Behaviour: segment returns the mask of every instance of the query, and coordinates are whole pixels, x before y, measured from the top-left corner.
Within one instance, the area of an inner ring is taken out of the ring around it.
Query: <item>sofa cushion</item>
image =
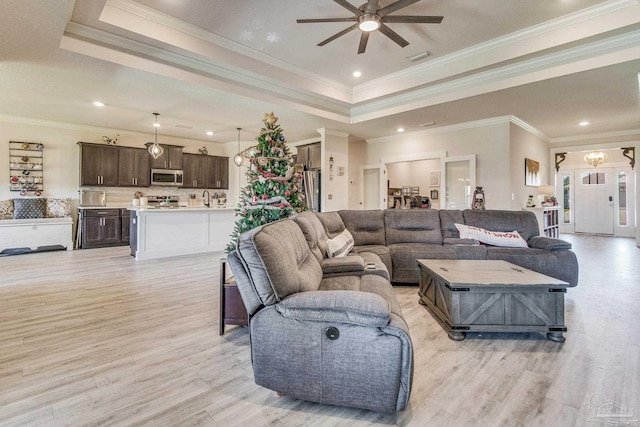
[[[5,201],[0,201],[0,219],[13,219],[14,209],[14,205],[13,200],[3,200]]]
[[[413,243],[442,244],[442,237],[440,225],[440,218],[437,210],[418,209],[412,210],[388,209],[384,211],[384,219],[386,238],[386,244],[390,245],[398,243]]]
[[[529,211],[514,211],[492,210],[474,210],[468,209],[463,211],[464,224],[481,228],[492,231],[509,232],[516,230],[525,241],[528,241],[531,237],[539,235],[538,223],[534,213]]]
[[[528,247],[527,242],[519,235],[517,231],[509,232],[496,232],[487,230],[477,227],[460,224],[456,224],[456,228],[459,230],[461,239],[475,239],[481,242],[489,245],[505,247],[520,247],[524,248]]]
[[[336,212],[325,212],[321,213],[317,213],[315,214],[319,220],[322,224],[324,228],[327,238],[332,238],[336,236],[340,233],[345,229],[345,225],[340,215]]]
[[[295,220],[302,231],[311,251],[318,261],[321,262],[327,257],[327,241],[328,239],[323,226],[319,219],[313,212],[307,211],[297,214]]]
[[[71,199],[69,198],[60,199],[56,198],[46,198],[46,212],[45,217],[50,218],[58,218],[67,217],[71,216]]]
[[[44,218],[46,214],[46,200],[43,198],[26,198],[22,199],[14,199],[14,208],[13,219],[25,219]]]
[[[312,255],[301,229],[293,220],[287,219],[264,225],[239,235],[237,251],[243,263],[257,295],[263,305],[271,305],[277,303],[287,296],[299,292],[317,290],[322,279],[322,269],[317,259]]]
[[[393,267],[392,274],[392,281],[403,283],[418,283],[420,276],[417,259],[457,259],[458,257],[454,248],[450,245],[445,246],[441,245],[429,244],[406,243],[404,244],[394,244],[389,246],[390,253]]]
[[[369,245],[385,245],[384,215],[382,210],[344,210],[338,212],[343,221],[346,228],[350,231],[354,238],[354,242],[356,246]]]
[[[451,238],[460,238],[458,230],[455,226],[455,223],[464,223],[463,215],[461,210],[437,210],[440,218],[440,224],[442,236],[443,240]]]

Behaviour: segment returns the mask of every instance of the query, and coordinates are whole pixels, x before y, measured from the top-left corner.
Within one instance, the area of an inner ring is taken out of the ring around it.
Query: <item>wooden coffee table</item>
[[[418,263],[421,271],[419,290],[420,300],[447,332],[451,340],[463,340],[468,332],[545,332],[548,339],[558,342],[565,342],[563,332],[567,331],[564,321],[564,296],[569,283],[518,266],[505,261],[493,260],[436,260],[419,259]]]

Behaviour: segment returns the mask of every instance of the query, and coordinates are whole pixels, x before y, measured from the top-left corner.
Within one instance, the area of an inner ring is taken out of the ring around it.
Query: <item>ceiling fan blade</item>
[[[335,2],[347,9],[353,13],[357,16],[359,16],[363,15],[363,12],[359,9],[352,5],[352,4],[345,0],[334,0],[334,2]]]
[[[355,24],[351,26],[340,32],[335,34],[327,39],[317,44],[317,46],[323,46],[349,32],[357,28],[357,24]]]
[[[365,52],[370,32],[367,32],[363,31],[362,33],[361,31],[361,36],[359,45],[358,50],[358,54],[361,54]]]
[[[442,22],[444,16],[409,16],[393,15],[389,15],[384,18],[384,22],[389,23],[427,23],[438,24]]]
[[[400,0],[387,6],[377,11],[378,16],[383,17],[389,14],[408,6],[419,1],[420,0]]]
[[[299,23],[316,23],[337,22],[355,22],[359,19],[356,17],[350,17],[348,18],[330,18],[308,19],[297,19],[296,22]]]
[[[379,29],[380,32],[392,40],[400,46],[403,47],[407,46],[409,43],[403,38],[389,27],[382,23],[381,22]]]

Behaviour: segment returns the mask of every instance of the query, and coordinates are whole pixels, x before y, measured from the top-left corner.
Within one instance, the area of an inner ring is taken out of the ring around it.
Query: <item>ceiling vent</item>
[[[428,122],[420,124],[418,125],[421,127],[427,127],[435,125],[436,123],[432,121],[433,122]]]
[[[192,126],[184,125],[183,125],[178,124],[174,126],[177,128],[185,129],[189,130],[194,128]]]
[[[431,55],[430,52],[426,51],[410,56],[409,56],[406,58],[413,62],[416,62],[425,58]]]

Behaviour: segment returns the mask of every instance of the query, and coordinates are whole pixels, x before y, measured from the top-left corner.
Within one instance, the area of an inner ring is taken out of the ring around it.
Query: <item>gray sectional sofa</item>
[[[365,257],[374,254],[378,256],[389,272],[391,282],[399,284],[418,284],[420,275],[416,259],[478,259],[503,260],[566,281],[575,286],[578,280],[578,263],[569,243],[563,240],[539,236],[538,224],[534,214],[527,211],[478,210],[429,210],[425,209],[405,210],[389,209],[385,210],[348,210],[316,214],[323,225],[328,238],[333,238],[346,228],[353,236],[355,245],[352,252]],[[483,245],[474,240],[460,239],[455,223],[479,227],[490,231],[503,232],[517,231],[528,244],[527,248],[502,247]]]
[[[418,284],[420,275],[416,259],[481,259],[504,260],[566,281],[575,287],[578,279],[578,265],[570,244],[561,240],[539,236],[537,222],[533,213],[522,211],[398,210],[346,211],[319,213],[304,212],[291,219],[271,223],[240,235],[236,249],[227,257],[250,318],[251,347],[255,381],[259,385],[304,400],[388,412],[402,411],[407,408],[413,373],[413,347],[406,323],[390,282]],[[500,247],[481,245],[474,240],[460,238],[455,223],[470,225],[498,232],[518,231],[529,247]],[[328,243],[346,229],[351,233],[355,245],[347,257],[328,258]]]

